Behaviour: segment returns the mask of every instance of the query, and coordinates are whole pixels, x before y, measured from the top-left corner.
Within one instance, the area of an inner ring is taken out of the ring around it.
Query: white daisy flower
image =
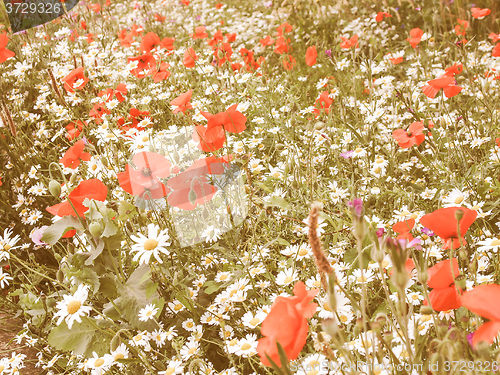
[[[139,313],[139,320],[144,322],[154,318],[154,317],[158,312],[159,308],[156,308],[154,304],[150,304],[140,310]]]
[[[139,261],[140,264],[148,264],[152,255],[159,263],[163,263],[160,257],[160,253],[167,255],[170,253],[166,246],[170,245],[170,238],[166,229],[160,231],[160,228],[154,224],[148,224],[148,236],[145,236],[139,232],[138,236],[131,235],[131,239],[137,243],[132,246],[132,252],[137,252],[132,261]]]
[[[81,317],[88,315],[92,308],[88,306],[83,306],[83,304],[86,300],[88,296],[88,288],[85,284],[80,284],[77,290],[74,295],[63,295],[63,301],[57,302],[56,307],[59,311],[53,316],[58,318],[57,325],[61,324],[64,319],[67,324],[69,329],[71,329],[74,322],[81,323]]]

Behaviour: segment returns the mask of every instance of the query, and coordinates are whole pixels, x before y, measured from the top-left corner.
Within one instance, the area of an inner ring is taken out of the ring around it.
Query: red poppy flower
[[[237,34],[235,33],[227,33],[225,36],[227,42],[234,42],[236,40]]]
[[[65,128],[67,131],[66,138],[71,141],[72,140],[76,138],[80,135],[80,133],[87,124],[87,122],[83,122],[83,124],[79,119],[79,121],[68,124]]]
[[[344,49],[354,48],[358,48],[359,46],[358,39],[358,35],[353,35],[350,39],[345,37],[341,37],[342,41],[340,44],[340,47]]]
[[[105,201],[108,189],[104,183],[97,179],[83,180],[74,190],[70,192],[66,201],[46,208],[46,210],[53,215],[61,216],[72,216],[77,217],[77,215],[83,217],[88,208],[82,204],[86,198],[92,200]],[[71,205],[70,204],[73,204],[75,211]]]
[[[500,57],[500,43],[497,43],[493,49],[492,52],[492,57]]]
[[[227,61],[231,62],[231,57],[233,53],[232,49],[229,43],[225,42],[221,46],[217,46],[214,50],[213,56],[215,57],[215,63],[216,61],[218,67],[221,67]]]
[[[72,146],[68,149],[64,155],[60,160],[60,161],[64,166],[69,168],[76,169],[80,164],[81,160],[85,161],[89,161],[92,156],[88,153],[83,151],[85,144],[84,140],[79,140]]]
[[[405,39],[410,42],[411,46],[414,48],[418,47],[417,46],[421,41],[421,36],[422,38],[424,31],[419,28],[415,28],[410,31],[410,38]]]
[[[89,113],[89,116],[94,117],[95,121],[95,122],[99,124],[102,123],[102,119],[101,119],[104,114],[109,114],[111,113],[103,103],[95,103],[93,107]]]
[[[157,21],[162,23],[166,20],[166,16],[161,15],[157,13],[155,13],[154,16]]]
[[[482,19],[491,13],[491,10],[487,8],[482,9],[477,7],[475,7],[471,9],[472,17],[476,18],[477,19]]]
[[[228,164],[228,160],[224,158],[216,158],[213,156],[211,157],[196,160],[190,167],[178,175],[168,180],[167,184],[172,190],[167,199],[168,203],[172,206],[190,211],[194,210],[197,206],[202,205],[210,201],[218,190],[216,186],[211,185],[206,175],[217,174],[221,174],[225,172],[224,164]]]
[[[461,36],[465,36],[466,34],[466,29],[468,28],[469,24],[469,22],[465,20],[457,19],[458,26],[457,24],[455,27],[455,31],[456,35]]]
[[[195,62],[198,58],[198,57],[195,52],[195,50],[191,47],[187,49],[184,55],[183,62],[184,66],[188,68],[192,68],[195,67]]]
[[[286,55],[283,60],[283,65],[286,70],[291,70],[295,67],[296,63],[296,61],[293,57],[292,55]]]
[[[153,32],[148,32],[143,38],[141,42],[140,49],[143,52],[151,52],[155,47],[160,46],[170,51],[174,50],[173,42],[176,40],[173,38],[164,38],[162,41],[157,34]]]
[[[187,110],[193,108],[191,104],[189,103],[191,99],[193,91],[194,90],[190,90],[187,92],[182,94],[170,102],[171,105],[177,107],[173,110],[173,114],[175,114],[182,111],[185,114]]]
[[[268,35],[264,38],[259,40],[261,41],[260,42],[263,47],[273,45],[275,41],[275,40],[271,38],[272,37]]]
[[[222,42],[224,38],[222,32],[222,30],[217,30],[214,34],[212,38],[208,41],[208,45],[209,45],[212,47],[216,46],[220,42]]]
[[[220,133],[222,129],[231,133],[240,133],[244,131],[246,127],[246,116],[244,115],[236,109],[239,104],[234,104],[225,111],[213,115],[207,112],[201,112],[202,115],[208,120],[207,129],[204,135],[204,139],[208,142],[213,143],[220,139]]]
[[[128,58],[128,62],[136,61],[138,62],[137,67],[131,70],[131,73],[138,78],[143,78],[147,75],[151,73],[151,72],[156,66],[156,60],[151,53],[147,53],[141,56],[131,57]]]
[[[117,176],[120,185],[124,190],[130,194],[138,196],[145,199],[158,199],[166,196],[170,189],[159,180],[161,178],[166,178],[171,175],[172,165],[163,155],[151,152],[141,152],[134,155],[132,159],[135,168],[127,163],[125,172],[120,172]]]
[[[167,63],[163,61],[160,65],[160,69],[155,68],[152,72],[154,82],[156,83],[166,79],[170,76],[171,72],[167,69],[171,66]]]
[[[490,33],[488,37],[494,42],[498,42],[500,39],[500,34]]]
[[[294,297],[277,297],[271,308],[271,310],[262,323],[261,332],[265,337],[258,341],[257,351],[261,359],[261,363],[267,366],[272,366],[267,357],[268,355],[277,365],[281,367],[286,364],[281,363],[277,347],[277,342],[282,346],[289,360],[293,360],[297,358],[305,344],[309,329],[307,319],[311,318],[317,310],[317,303],[310,303],[319,292],[319,289],[306,290],[304,283],[299,281],[294,285]]]
[[[218,150],[222,148],[226,140],[224,129],[220,127],[220,131],[216,138],[214,142],[209,142],[205,139],[205,135],[207,128],[204,126],[200,125],[195,127],[192,137],[194,141],[199,142],[197,147],[201,150],[206,152],[210,152]]]
[[[378,12],[376,16],[376,20],[377,22],[381,22],[384,18],[388,17],[392,17],[392,15],[386,12]]]
[[[463,70],[463,66],[461,63],[457,63],[452,66],[445,69],[445,76],[450,76],[452,77],[456,75],[456,74],[460,74]]]
[[[464,207],[446,207],[425,215],[420,219],[420,223],[431,230],[441,238],[444,244],[442,249],[449,249],[453,246],[454,249],[460,247],[460,243],[467,244],[464,235],[475,220],[477,216],[477,211]],[[456,216],[458,211],[462,211],[462,217],[460,220],[460,230],[461,238],[459,242],[458,233],[457,220]]]
[[[89,80],[84,74],[84,67],[80,67],[75,69],[66,76],[63,80],[65,83],[64,87],[69,93],[74,93],[74,90],[82,90],[89,81]]]
[[[425,137],[423,133],[424,126],[422,122],[414,122],[409,126],[409,130],[407,131],[403,129],[398,129],[393,131],[392,135],[394,139],[398,142],[398,145],[402,148],[409,148],[415,145],[420,145],[424,141]]]
[[[122,29],[119,33],[118,31],[118,37],[122,46],[126,48],[131,46],[134,41],[133,35],[128,33],[126,29]]]
[[[316,64],[317,55],[317,51],[315,46],[312,46],[307,49],[305,60],[306,58],[306,63],[308,66],[312,66]]]
[[[329,113],[329,109],[332,103],[333,103],[333,99],[329,97],[329,92],[327,91],[323,91],[319,96],[315,103],[316,106],[320,108],[314,108],[313,112],[317,117],[320,113],[321,109],[324,109],[327,114]]]
[[[87,43],[90,44],[93,42],[94,42],[94,34],[90,33],[89,33],[86,35],[87,39]]]
[[[208,35],[205,30],[206,30],[206,27],[204,26],[198,26],[196,27],[195,28],[195,33],[191,34],[191,37],[194,39],[203,39],[208,37]]]
[[[289,33],[293,30],[293,26],[285,22],[286,23],[284,23],[277,27],[277,30],[276,35],[278,36],[282,36],[285,34]]]
[[[436,79],[428,81],[428,85],[422,86],[422,91],[426,96],[430,98],[434,98],[438,92],[442,89],[446,97],[450,98],[458,94],[462,89],[462,87],[456,85],[454,77],[447,76],[443,76]]]
[[[460,300],[462,305],[472,312],[485,318],[490,320],[490,321],[480,326],[474,333],[472,340],[472,346],[476,347],[479,342],[484,341],[490,344],[497,338],[500,331],[500,285],[492,284],[487,284],[485,285],[480,285],[462,294]]]
[[[401,57],[393,58],[389,58],[390,61],[395,65],[400,64],[404,59],[404,58],[402,55]]]
[[[410,242],[414,239],[410,232],[413,228],[415,223],[415,219],[411,219],[403,221],[397,223],[392,226],[393,231],[397,233],[398,233],[397,239],[405,239],[409,242]]]
[[[459,308],[461,305],[460,296],[457,292],[457,288],[455,285],[455,279],[459,274],[458,260],[454,257],[451,262],[449,259],[440,262],[428,269],[428,276],[429,276],[427,284],[432,290],[429,295],[430,306],[436,311],[444,311]],[[429,305],[428,301],[424,299],[424,305]]]
[[[93,3],[95,4],[90,4],[89,7],[90,8],[96,13],[99,13],[101,9],[101,5],[98,3]]]
[[[285,39],[285,38],[281,36],[276,39],[275,48],[274,52],[280,54],[287,53],[292,50],[290,46],[289,47],[290,39]]]

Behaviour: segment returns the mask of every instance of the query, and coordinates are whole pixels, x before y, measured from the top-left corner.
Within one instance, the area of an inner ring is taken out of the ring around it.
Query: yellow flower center
[[[234,339],[230,341],[229,344],[231,346],[232,346],[236,345],[237,341],[237,339]]]
[[[220,276],[220,280],[226,280],[228,276],[229,275],[224,275],[226,274]]]
[[[366,282],[367,280],[368,279],[364,276],[358,276],[357,279],[358,282]]]
[[[119,359],[123,359],[124,357],[125,356],[121,353],[119,353],[115,355],[114,358],[115,361]]]
[[[381,172],[381,168],[380,167],[376,167],[374,170],[375,173],[378,174]]]
[[[307,248],[301,248],[298,253],[301,256],[305,256],[308,252]]]
[[[384,268],[388,266],[389,265],[389,261],[385,260],[384,259],[381,263],[382,267]]]
[[[250,320],[250,324],[253,326],[255,326],[259,323],[259,319],[258,318],[254,318]]]
[[[289,276],[284,279],[284,283],[287,284],[293,281],[293,277]]]
[[[193,327],[193,323],[191,322],[187,322],[186,325],[188,328],[192,328]]]
[[[500,240],[498,239],[496,239],[492,241],[490,245],[493,246],[499,246],[500,244]]]
[[[253,346],[249,345],[251,344],[245,343],[241,346],[241,350],[247,350],[251,348]]]
[[[340,320],[342,323],[346,323],[348,319],[347,316],[343,315],[340,316]]]
[[[458,197],[454,200],[455,205],[456,204],[460,204],[464,199],[464,197],[462,196],[460,196]]]
[[[174,310],[177,311],[181,310],[183,306],[183,305],[179,303],[175,305]]]
[[[5,368],[3,365],[0,365],[0,372],[3,372]]]
[[[103,365],[104,364],[104,360],[101,358],[100,358],[96,360],[94,364],[95,367],[99,367]]]
[[[193,347],[189,349],[189,354],[194,354],[196,350],[196,347]]]
[[[169,367],[165,372],[166,375],[170,375],[174,373],[175,372],[175,368]]]
[[[146,316],[151,316],[152,315],[152,311],[148,311],[146,314]]]
[[[11,249],[11,245],[7,244],[6,244],[3,246],[5,251],[9,251]]]
[[[144,242],[144,249],[148,251],[152,250],[156,248],[158,244],[158,241],[154,239],[149,239]]]
[[[69,314],[73,314],[75,313],[79,310],[81,306],[81,302],[77,300],[72,300],[74,301],[69,302],[67,306],[67,311]]]

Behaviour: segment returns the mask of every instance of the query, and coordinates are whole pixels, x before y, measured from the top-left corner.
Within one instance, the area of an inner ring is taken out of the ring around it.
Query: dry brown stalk
[[[322,284],[326,291],[328,287],[326,276],[332,274],[333,270],[323,250],[321,242],[318,237],[317,232],[319,212],[321,208],[321,203],[314,202],[311,207],[309,218],[309,230],[308,234],[309,242],[313,252],[315,259],[319,275],[320,275]]]

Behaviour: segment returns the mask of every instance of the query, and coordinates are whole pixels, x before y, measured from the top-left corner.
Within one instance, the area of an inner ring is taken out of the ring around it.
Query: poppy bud
[[[71,176],[69,183],[71,185],[75,184],[76,181],[78,176],[77,173],[73,173]]]
[[[68,246],[68,251],[70,254],[74,254],[75,248],[74,244],[70,243]]]
[[[58,270],[56,274],[57,281],[58,280],[61,284],[64,280],[64,275],[62,271],[60,270]]]
[[[102,158],[101,156],[101,163],[106,167],[110,166],[109,165],[107,158],[103,156]]]
[[[396,270],[396,271],[393,275],[393,281],[397,287],[401,288],[399,289],[404,289],[408,281],[408,276],[405,271]]]
[[[321,326],[324,332],[333,337],[335,337],[339,331],[339,327],[336,321],[335,320],[330,318],[331,319],[324,319],[321,324]],[[318,335],[318,340],[323,339],[319,333]]]
[[[465,290],[466,288],[466,280],[467,282],[465,275],[460,275],[455,278],[455,285],[457,285],[460,289]]]
[[[424,286],[428,280],[429,277],[427,272],[421,271],[419,271],[417,275],[418,277],[418,279]]]
[[[89,226],[89,230],[93,237],[96,238],[100,237],[103,232],[103,228],[104,229],[100,223],[98,222],[92,222]]]
[[[276,149],[281,150],[283,150],[285,147],[283,144],[279,143],[277,144],[276,145]]]
[[[326,124],[320,121],[318,122],[314,125],[314,129],[316,130],[320,130],[324,129],[325,125]]]
[[[462,219],[464,215],[464,211],[460,209],[459,209],[455,211],[455,217],[459,223],[461,219]]]
[[[430,306],[422,305],[420,308],[420,313],[423,315],[431,315],[433,312],[434,311]]]
[[[384,313],[378,313],[375,319],[382,327],[386,324],[387,320],[387,315]]]
[[[188,197],[191,204],[194,206],[196,202],[197,196],[195,191],[194,190],[190,190]]]
[[[394,336],[392,331],[385,331],[383,335],[384,338],[387,342],[391,342],[393,338],[393,336]]]
[[[384,257],[384,253],[382,249],[376,246],[373,246],[371,252],[371,256],[374,261],[378,263],[380,263],[383,261]]]
[[[53,197],[59,197],[61,193],[61,186],[57,181],[53,180],[52,179],[49,183],[49,191]]]
[[[356,326],[361,329],[363,328],[363,318],[357,318],[356,321]]]

